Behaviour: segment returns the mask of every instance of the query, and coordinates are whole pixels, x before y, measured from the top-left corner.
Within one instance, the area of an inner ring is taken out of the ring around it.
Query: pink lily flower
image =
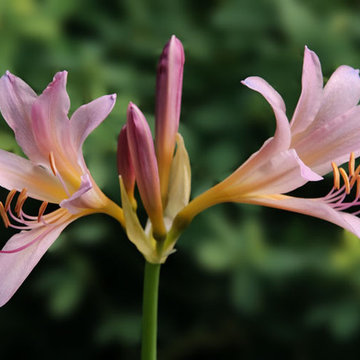
[[[78,108],[69,121],[68,114],[70,103],[66,88],[67,71],[56,73],[53,80],[39,97],[24,81],[8,72],[0,78],[0,108],[2,115],[15,134],[16,139],[28,159],[0,150],[0,185],[10,191],[4,203],[0,202],[0,213],[5,225],[21,231],[11,237],[0,252],[0,306],[4,305],[13,295],[40,259],[66,226],[80,217],[95,213],[105,213],[117,219],[120,223],[124,223],[122,210],[102,193],[89,173],[82,154],[82,145],[86,138],[108,115],[112,109],[116,99],[115,95],[104,96]],[[28,215],[22,208],[27,197],[43,201],[36,216]],[[48,203],[58,204],[59,208],[45,214]],[[15,205],[13,205],[16,192],[20,192]]]
[[[358,217],[359,211],[350,210],[360,205],[360,166],[355,170],[355,157],[360,154],[360,109],[358,105],[360,97],[360,84],[359,71],[347,66],[340,66],[332,75],[324,88],[319,59],[315,53],[305,47],[302,81],[302,92],[290,124],[285,113],[285,105],[280,95],[264,80],[258,77],[250,77],[244,80],[243,84],[263,95],[274,111],[277,126],[274,137],[267,140],[262,147],[232,174],[223,181],[194,199],[178,214],[172,230],[174,239],[187,226],[196,215],[210,206],[224,202],[238,202],[262,205],[302,213],[323,219],[336,224],[350,231],[360,238],[360,221]],[[287,195],[285,194],[300,187],[309,181],[318,181],[332,169],[334,173],[334,186],[325,197],[306,199]],[[350,153],[348,173],[343,169],[337,168],[349,158]]]

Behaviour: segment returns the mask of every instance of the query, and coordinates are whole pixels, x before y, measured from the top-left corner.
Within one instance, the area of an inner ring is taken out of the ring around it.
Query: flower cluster
[[[107,198],[94,182],[83,158],[82,145],[88,135],[107,117],[115,103],[115,95],[104,96],[80,107],[69,119],[68,114],[70,102],[66,90],[66,72],[59,72],[39,97],[20,79],[8,72],[0,80],[0,110],[5,120],[14,132],[17,141],[28,159],[0,150],[0,186],[9,190],[8,197],[0,205],[0,215],[5,225],[21,231],[11,237],[0,252],[0,306],[7,302],[65,227],[79,217],[101,212],[116,218],[124,228],[129,238],[150,263],[163,263],[173,251],[178,237],[195,216],[210,206],[225,202],[238,202],[263,205],[310,215],[332,222],[360,236],[360,222],[358,218],[360,201],[360,166],[355,169],[355,158],[360,155],[360,84],[359,71],[347,66],[340,66],[332,75],[324,87],[320,61],[315,53],[305,47],[302,81],[302,92],[291,121],[286,117],[285,105],[280,95],[262,78],[250,76],[241,83],[263,95],[273,109],[276,120],[276,133],[255,153],[229,177],[190,201],[191,175],[189,158],[182,137],[178,132],[180,115],[184,59],[183,45],[173,35],[161,53],[157,74],[155,124],[155,142],[145,116],[135,104],[130,103],[127,110],[127,120],[118,137],[118,171],[120,183],[122,208]],[[334,175],[334,186],[325,197],[307,199],[285,195],[311,181],[318,181],[332,170]],[[148,217],[146,225],[142,226],[137,215],[137,202],[133,194],[136,186]],[[30,216],[22,208],[28,196],[41,201],[38,213]],[[48,203],[58,204],[57,210],[47,212]],[[349,159],[348,172],[338,167]]]

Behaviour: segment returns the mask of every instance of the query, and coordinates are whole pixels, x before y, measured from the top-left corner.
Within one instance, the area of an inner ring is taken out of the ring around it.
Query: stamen
[[[10,222],[5,210],[4,206],[2,202],[0,202],[0,214],[6,228],[8,228],[10,224]]]
[[[39,211],[37,220],[39,223],[45,211],[48,204],[47,200],[46,202],[45,200],[41,205],[39,209]]]
[[[336,162],[332,162],[331,165],[333,169],[334,183],[334,188],[336,188],[338,190],[340,187],[340,178],[339,169],[335,163]]]
[[[357,176],[356,179],[357,183],[356,190],[356,199],[358,199],[360,195],[360,176]]]
[[[356,176],[360,174],[360,165],[358,165],[355,171],[354,176]]]
[[[70,197],[70,193],[64,180],[58,170],[55,163],[55,160],[53,152],[50,152],[49,155],[49,161],[51,169],[54,175],[58,178],[62,185],[68,197]]]
[[[55,160],[54,157],[53,152],[50,152],[49,155],[49,160],[50,166],[52,171],[55,176],[57,175],[57,169],[55,164]]]
[[[339,170],[342,177],[343,178],[346,191],[346,194],[349,194],[351,189],[350,186],[350,184],[348,176],[343,168],[340,168]]]
[[[357,180],[358,175],[359,177],[359,172],[358,174],[356,170],[353,175],[352,177],[351,175],[350,182],[350,187],[352,188]]]
[[[349,161],[348,166],[349,172],[349,176],[353,176],[354,175],[355,167],[355,156],[354,152],[351,152]]]
[[[17,191],[15,190],[17,189],[15,189],[11,190],[8,194],[5,202],[5,206],[4,207],[6,212],[7,212],[14,197]]]
[[[18,197],[17,202],[15,206],[15,211],[20,218],[20,216],[23,205],[27,198],[27,190],[25,187],[20,193]]]

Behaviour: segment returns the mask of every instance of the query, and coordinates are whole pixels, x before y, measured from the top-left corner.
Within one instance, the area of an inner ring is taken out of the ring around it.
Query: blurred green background
[[[86,141],[84,149],[87,164],[100,187],[115,201],[120,201],[116,169],[116,137],[125,119],[127,103],[131,100],[141,107],[151,124],[154,119],[154,92],[157,60],[165,43],[173,33],[183,42],[186,54],[181,129],[191,158],[193,197],[227,176],[274,133],[275,122],[271,109],[261,96],[241,85],[240,81],[250,75],[263,76],[283,95],[290,116],[299,97],[303,49],[306,44],[320,56],[325,79],[341,64],[360,67],[360,6],[358,0],[303,0],[117,0],[0,0],[0,74],[8,69],[25,80],[40,94],[57,70],[69,70],[68,89],[72,103],[71,111],[101,95],[117,92],[117,104],[109,117]],[[177,251],[162,268],[160,288],[159,335],[159,360],[208,359],[262,359],[267,358],[306,359],[357,359],[360,336],[360,247],[358,239],[323,221],[272,209],[226,203],[213,208],[198,216],[178,242]],[[80,359],[139,359],[143,259],[114,220],[97,215],[75,222],[64,232],[9,303],[0,310],[0,330],[1,358]],[[0,147],[18,153],[12,134],[3,121],[0,130]],[[333,181],[329,178],[315,188],[307,185],[300,195],[319,196],[326,194]],[[1,235],[3,245],[11,233],[3,228]],[[39,205],[28,203],[36,210]]]

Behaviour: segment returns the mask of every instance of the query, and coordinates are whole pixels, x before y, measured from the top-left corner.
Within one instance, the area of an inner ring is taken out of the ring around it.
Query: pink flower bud
[[[132,203],[133,207],[137,208],[136,207],[136,202],[134,198],[135,176],[134,168],[132,163],[131,158],[127,136],[127,127],[128,126],[124,125],[118,137],[117,158],[118,174],[122,177],[126,191]]]
[[[180,41],[173,35],[169,41],[165,46],[159,60],[157,75],[156,98],[156,135],[155,140],[156,154],[158,162],[162,200],[165,205],[166,202],[170,168],[174,152],[177,130],[178,132],[180,113],[184,62],[185,60],[183,47]]]
[[[159,175],[154,146],[151,132],[145,117],[137,106],[130,102],[127,112],[127,136],[131,158],[134,169],[137,184],[143,204],[152,223],[153,227],[153,234],[155,239],[161,239],[165,237],[166,231],[163,220],[163,209],[161,200]]]

